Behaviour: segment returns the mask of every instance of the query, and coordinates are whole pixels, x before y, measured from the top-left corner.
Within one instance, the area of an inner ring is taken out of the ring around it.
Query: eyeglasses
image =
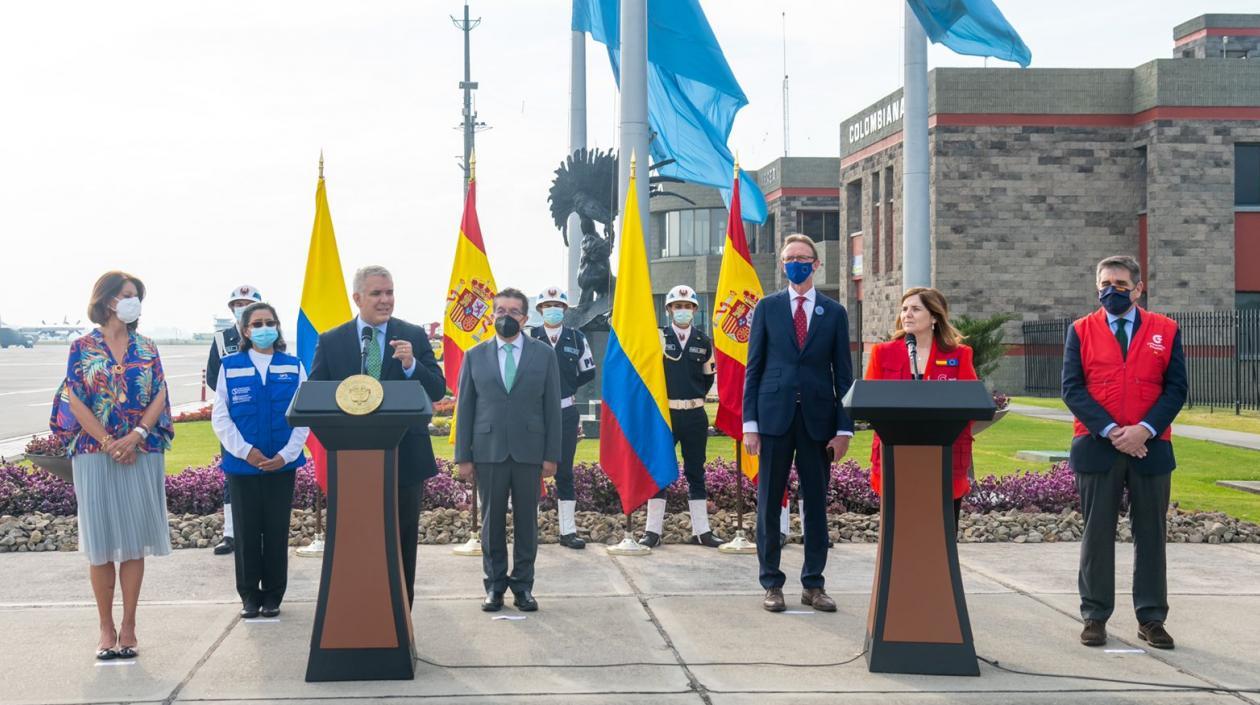
[[[249,323],[251,328],[255,329],[259,329],[265,327],[273,327],[277,325],[276,320],[254,320]]]
[[[795,256],[793,257],[784,257],[783,260],[786,263],[811,263],[817,260],[812,256]]]

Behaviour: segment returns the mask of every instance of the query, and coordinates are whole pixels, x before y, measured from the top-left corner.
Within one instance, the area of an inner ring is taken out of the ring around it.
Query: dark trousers
[[[829,468],[826,452],[826,441],[812,440],[806,430],[800,404],[797,404],[793,421],[785,435],[761,435],[761,448],[759,456],[760,475],[757,486],[757,516],[756,539],[760,568],[760,582],[763,588],[783,588],[786,576],[779,568],[781,555],[780,536],[780,520],[781,504],[788,481],[789,472],[794,460],[806,517],[804,524],[804,561],[801,573],[801,583],[804,588],[823,588],[827,556],[828,528],[826,518],[826,498]]]
[[[400,545],[402,557],[402,566],[409,605],[413,605],[417,555],[418,527],[423,495],[423,482],[412,485],[398,487],[398,508]]]
[[[503,463],[476,463],[477,488],[482,514],[481,538],[483,555],[484,586],[487,591],[504,592],[509,588],[515,593],[532,589],[534,582],[534,567],[537,550],[537,516],[541,476],[541,465],[517,463],[510,460]],[[509,577],[506,534],[507,508],[509,495],[512,503],[514,535],[511,573]]]
[[[555,477],[556,494],[559,500],[576,500],[573,476],[573,468],[578,436],[580,418],[577,405],[561,409],[562,444],[560,460]]]
[[[1105,621],[1113,614],[1115,598],[1115,538],[1121,500],[1125,487],[1129,492],[1129,516],[1133,537],[1135,558],[1132,599],[1139,623],[1165,620],[1168,612],[1166,576],[1166,516],[1170,495],[1171,473],[1148,475],[1137,473],[1128,456],[1122,455],[1108,471],[1099,473],[1079,472],[1075,476],[1085,524],[1081,545],[1078,579],[1082,618]]]
[[[234,556],[237,591],[243,602],[262,606],[277,607],[281,604],[287,585],[287,565],[290,519],[295,483],[295,471],[283,471],[248,475],[225,475],[234,499],[231,503],[236,539]]]
[[[706,410],[702,408],[681,410],[670,409],[671,424],[676,445],[681,446],[684,474],[688,484],[688,499],[693,500],[703,500],[708,498],[705,483],[705,467],[709,422]],[[662,499],[666,497],[666,491],[663,487],[654,497]]]

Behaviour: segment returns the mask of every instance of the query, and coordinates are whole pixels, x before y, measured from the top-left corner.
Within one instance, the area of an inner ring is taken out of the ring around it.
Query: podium
[[[327,451],[327,529],[321,576],[305,681],[394,680],[414,678],[415,642],[402,569],[397,506],[398,480],[398,446],[407,430],[426,427],[432,412],[431,403],[419,383],[399,381],[382,381],[383,397],[377,409],[363,416],[342,412],[335,398],[339,382],[309,380],[301,385],[286,415],[292,427],[308,426]]]
[[[869,421],[882,441],[882,491],[880,537],[867,625],[866,656],[869,671],[935,675],[979,675],[958,559],[952,501],[952,445],[969,421],[993,419],[995,407],[983,383],[976,381],[855,381],[849,404],[851,417]]]

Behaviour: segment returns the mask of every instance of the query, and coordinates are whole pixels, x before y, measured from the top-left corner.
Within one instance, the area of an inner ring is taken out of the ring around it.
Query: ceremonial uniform
[[[703,404],[716,376],[713,342],[708,335],[689,323],[685,327],[672,322],[661,331],[666,383],[671,424],[675,442],[681,448],[684,474],[688,484],[688,493],[693,535],[692,542],[715,546],[721,543],[712,537],[707,517],[707,493],[705,485],[705,467],[709,419]],[[644,543],[651,545],[658,543],[664,520],[666,490],[662,488],[648,503],[648,518]],[[672,290],[666,300],[667,305],[678,302],[696,304],[694,293],[680,285]]]

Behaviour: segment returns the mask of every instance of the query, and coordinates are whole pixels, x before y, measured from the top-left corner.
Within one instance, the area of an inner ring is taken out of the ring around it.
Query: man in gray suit
[[[537,508],[542,477],[554,476],[560,456],[562,435],[558,362],[550,345],[521,333],[528,316],[529,299],[519,290],[507,287],[494,298],[496,336],[471,348],[463,358],[457,392],[455,460],[464,480],[475,476],[482,513],[481,535],[486,596],[482,604],[483,611],[501,610],[505,591],[511,587],[515,606],[523,612],[539,609],[532,593],[537,542]],[[510,494],[514,517],[513,567],[509,577],[506,538],[506,511]]]

